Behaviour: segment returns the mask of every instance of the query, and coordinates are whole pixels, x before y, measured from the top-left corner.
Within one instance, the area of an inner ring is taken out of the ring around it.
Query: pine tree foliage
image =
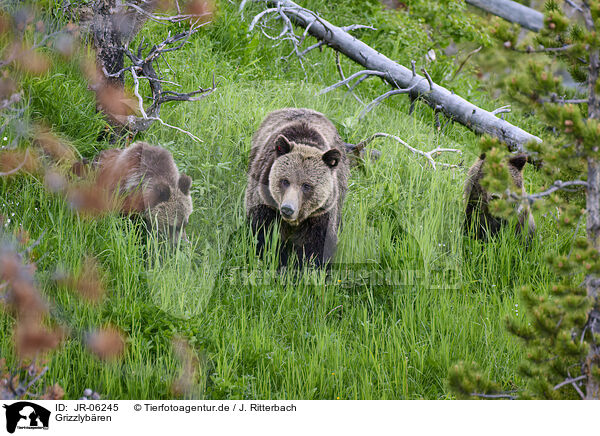
[[[600,399],[600,153],[599,149],[600,129],[600,59],[600,0],[592,0],[561,2],[550,0],[545,5],[544,28],[536,35],[535,46],[516,48],[523,51],[523,68],[508,79],[507,90],[512,99],[523,106],[548,127],[543,143],[527,145],[531,155],[540,162],[549,183],[539,193],[525,197],[506,191],[507,181],[499,163],[499,147],[488,140],[483,140],[483,148],[492,149],[490,170],[485,179],[488,188],[507,193],[494,206],[495,213],[508,215],[517,203],[532,205],[553,212],[561,232],[573,233],[573,244],[567,254],[549,257],[547,261],[562,279],[544,293],[532,286],[522,287],[521,293],[528,315],[524,321],[507,320],[508,329],[523,340],[526,348],[525,359],[519,370],[527,382],[518,392],[518,398],[565,399]],[[460,363],[449,372],[449,383],[460,397],[468,398],[477,393],[497,393],[499,389],[471,364]],[[580,85],[576,88],[565,86],[556,71],[562,67]],[[497,30],[497,37],[510,42],[505,48],[515,48],[516,38],[505,28]],[[487,398],[509,398],[501,395],[481,395]],[[548,61],[540,61],[538,52],[548,56]],[[565,181],[577,181],[569,185]]]

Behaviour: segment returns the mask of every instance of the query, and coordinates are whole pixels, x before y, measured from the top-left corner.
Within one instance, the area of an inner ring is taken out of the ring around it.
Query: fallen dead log
[[[541,139],[502,119],[487,111],[476,106],[445,88],[434,83],[424,69],[423,76],[393,61],[345,31],[350,28],[341,28],[330,23],[314,12],[306,9],[289,0],[264,0],[265,4],[272,7],[255,16],[249,28],[251,31],[267,14],[278,14],[284,23],[284,29],[280,36],[291,40],[295,44],[302,43],[307,33],[320,41],[310,48],[325,44],[345,55],[365,68],[362,74],[378,76],[396,89],[391,94],[407,93],[412,100],[421,99],[436,111],[442,112],[451,119],[460,123],[477,133],[491,135],[506,143],[512,150],[527,151],[524,146],[531,141],[541,142]],[[303,37],[288,34],[293,32],[290,21],[305,29]],[[301,61],[301,54],[305,54],[309,49],[300,52],[296,44],[294,48]],[[349,83],[347,79],[337,84],[341,86]],[[241,1],[240,10],[245,6],[246,1]]]
[[[535,32],[539,32],[543,27],[544,15],[538,11],[511,0],[465,0],[467,3],[506,20],[507,21],[519,24],[522,27]]]

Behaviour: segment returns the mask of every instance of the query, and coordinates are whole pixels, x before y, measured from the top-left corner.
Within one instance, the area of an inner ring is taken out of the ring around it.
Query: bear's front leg
[[[257,241],[256,252],[258,256],[262,255],[264,248],[267,234],[276,220],[277,216],[277,212],[271,208],[265,205],[258,205],[251,209],[249,215],[250,222],[252,233],[257,236]]]
[[[304,266],[305,263],[313,261],[316,267],[322,267],[326,265],[334,255],[337,243],[337,228],[333,228],[330,224],[330,217],[328,213],[320,216],[308,219],[302,225],[302,229],[299,229],[298,233],[292,238],[293,242],[293,246],[299,260],[300,267]]]

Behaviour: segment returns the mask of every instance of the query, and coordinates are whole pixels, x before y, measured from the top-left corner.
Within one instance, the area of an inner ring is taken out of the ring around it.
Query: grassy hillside
[[[172,76],[185,90],[208,85],[214,71],[219,89],[201,102],[164,106],[164,121],[190,130],[202,143],[158,124],[137,138],[169,148],[179,167],[193,178],[194,211],[187,231],[192,245],[168,252],[153,239],[147,240],[135,223],[114,215],[90,222],[72,213],[63,199],[47,194],[41,181],[32,176],[0,180],[0,212],[11,219],[4,231],[27,230],[34,241],[44,233],[39,246],[36,277],[57,318],[68,321],[72,337],[49,357],[48,383],[59,382],[69,398],[77,398],[87,386],[109,399],[172,398],[171,385],[182,367],[173,350],[172,338],[184,336],[200,358],[194,398],[320,399],[432,399],[452,397],[445,383],[449,367],[459,360],[474,361],[507,388],[518,388],[522,382],[516,371],[522,353],[517,340],[504,330],[505,317],[523,317],[516,289],[532,282],[542,294],[554,279],[543,257],[568,249],[570,235],[556,234],[552,217],[536,216],[539,232],[528,251],[509,229],[487,245],[462,237],[462,193],[466,170],[478,153],[478,138],[460,125],[448,125],[442,133],[435,131],[433,111],[420,104],[409,117],[409,99],[397,95],[359,121],[361,106],[341,89],[318,97],[318,91],[338,80],[332,50],[314,51],[306,59],[306,76],[294,56],[280,61],[291,49],[284,44],[278,47],[258,33],[246,36],[248,21],[242,21],[235,7],[224,1],[215,22],[198,33],[184,49],[169,58]],[[243,200],[251,136],[265,115],[274,109],[291,106],[308,107],[323,112],[335,123],[345,141],[356,142],[375,132],[388,132],[425,151],[439,146],[460,148],[465,154],[442,157],[448,163],[463,163],[463,169],[433,171],[426,162],[390,140],[377,140],[372,144],[383,153],[379,160],[352,170],[336,261],[330,278],[321,273],[279,275],[273,254],[258,260],[246,227]],[[58,62],[48,75],[27,80],[31,117],[45,120],[53,130],[72,141],[82,156],[89,157],[113,145],[97,140],[105,124],[95,112],[95,102],[76,66]],[[90,306],[51,278],[57,269],[78,270],[87,254],[96,255],[109,282],[109,296],[100,305]],[[91,328],[111,323],[128,335],[125,357],[113,363],[102,363],[86,351],[81,339]],[[358,17],[352,5],[329,11],[323,1],[305,1],[305,6],[319,11],[339,24],[390,20],[382,10]],[[365,32],[363,38],[406,64],[423,43],[407,44],[407,34],[395,39]],[[489,110],[507,103],[489,101],[468,77],[460,76],[450,85],[455,92]],[[0,316],[0,355],[15,365],[11,332],[14,320],[4,312]],[[367,102],[386,88],[374,78],[358,91]],[[140,36],[157,41],[169,28],[151,22]],[[526,168],[526,188],[534,192],[540,185],[534,170]],[[511,113],[507,119],[536,133],[533,122]],[[435,80],[443,81],[447,64],[429,66]],[[345,58],[342,62],[347,74],[359,69]]]

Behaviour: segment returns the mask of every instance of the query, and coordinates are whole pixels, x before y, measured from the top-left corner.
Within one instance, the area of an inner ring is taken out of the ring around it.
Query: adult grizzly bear
[[[485,175],[485,153],[482,153],[477,160],[469,170],[465,185],[464,196],[466,207],[466,213],[465,228],[467,232],[471,232],[476,239],[484,239],[495,235],[506,222],[503,218],[492,215],[489,209],[489,203],[497,194],[487,192],[480,184],[481,180]],[[509,156],[507,164],[510,176],[515,186],[521,191],[521,195],[526,195],[523,179],[522,171],[527,161],[527,155],[523,154]],[[533,236],[535,229],[535,220],[529,208],[521,205],[517,211],[518,217],[517,231],[521,234],[527,226],[529,239]]]
[[[280,266],[287,265],[290,255],[295,252],[302,267],[305,262],[313,260],[317,266],[325,265],[334,254],[337,244],[337,233],[341,223],[342,206],[347,189],[349,167],[344,145],[335,127],[323,114],[307,109],[286,108],[272,112],[266,117],[253,137],[248,176],[248,184],[245,198],[247,214],[253,233],[257,235],[258,242],[257,251],[261,253],[265,243],[265,234],[273,224],[279,225],[282,244],[280,251]]]
[[[124,149],[112,149],[103,151],[93,160],[91,167],[95,170],[96,186],[113,196],[117,195],[121,198],[120,209],[123,213],[141,215],[150,226],[158,225],[158,230],[161,235],[168,236],[171,241],[176,241],[180,236],[185,239],[185,227],[193,210],[190,188],[192,181],[190,177],[179,172],[170,152],[166,149],[143,142],[137,142]],[[85,162],[74,165],[73,171],[83,176],[87,173]]]

